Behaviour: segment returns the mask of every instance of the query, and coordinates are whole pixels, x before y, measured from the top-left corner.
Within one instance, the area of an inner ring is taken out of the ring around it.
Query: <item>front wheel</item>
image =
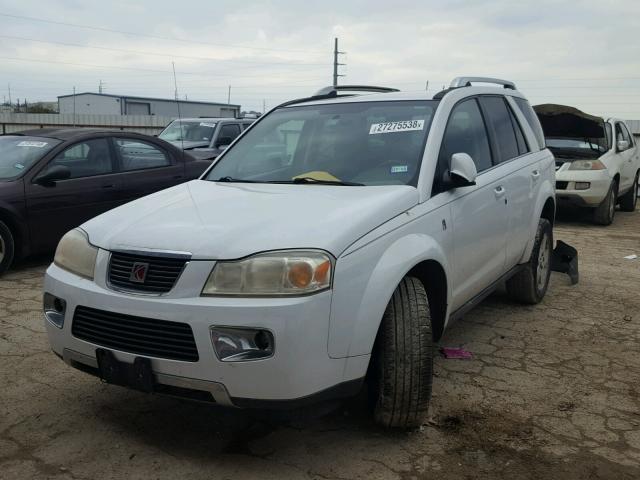
[[[595,210],[593,214],[593,221],[597,224],[606,226],[612,224],[615,214],[615,210],[617,195],[617,185],[614,180],[611,185],[606,197],[600,205]]]
[[[640,172],[638,172],[635,177],[634,182],[631,189],[627,193],[620,197],[620,206],[621,210],[627,212],[631,212],[635,211],[637,203],[638,197],[638,186],[639,182]]]
[[[553,242],[553,235],[552,226],[548,219],[540,218],[536,234],[535,241],[530,259],[523,269],[519,271],[506,282],[507,292],[514,299],[522,303],[531,304],[536,304],[540,302],[546,293],[550,279]]]
[[[9,269],[13,261],[15,250],[14,238],[11,231],[4,222],[0,222],[0,274],[2,274]]]
[[[374,349],[371,384],[372,399],[375,421],[384,427],[408,429],[419,427],[427,414],[431,393],[433,369],[433,347],[431,318],[426,291],[421,281],[413,277],[405,277],[397,287],[385,311]]]

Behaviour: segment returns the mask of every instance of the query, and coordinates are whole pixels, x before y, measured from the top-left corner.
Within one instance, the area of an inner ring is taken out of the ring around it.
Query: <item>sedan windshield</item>
[[[220,158],[207,175],[208,180],[219,181],[353,185],[416,185],[429,128],[438,101],[395,101],[391,102],[367,102],[337,103],[281,108],[263,118]]]
[[[48,138],[29,136],[8,135],[6,136],[0,136],[0,180],[11,180],[18,177],[27,171],[40,159],[55,146],[59,144],[59,140]]]
[[[216,124],[215,122],[207,121],[190,121],[176,120],[166,127],[158,136],[161,139],[167,141],[209,141],[212,137]]]

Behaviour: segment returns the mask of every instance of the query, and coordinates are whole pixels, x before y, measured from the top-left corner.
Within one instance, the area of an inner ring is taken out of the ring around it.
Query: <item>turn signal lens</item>
[[[333,260],[327,253],[321,251],[305,250],[292,250],[288,251],[277,251],[258,254],[242,260],[217,262],[208,279],[202,291],[202,295],[268,296],[301,295],[319,292],[330,288]]]

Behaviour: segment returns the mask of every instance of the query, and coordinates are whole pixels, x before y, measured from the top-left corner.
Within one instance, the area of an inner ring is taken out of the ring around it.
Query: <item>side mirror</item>
[[[56,165],[46,170],[43,174],[42,174],[35,179],[35,183],[45,186],[54,186],[56,181],[65,180],[71,178],[71,173],[70,169],[66,166],[62,165]]]
[[[231,137],[225,136],[226,137],[221,137],[216,140],[215,145],[216,148],[225,148],[231,144],[233,140]]]
[[[466,153],[454,153],[451,158],[450,169],[447,175],[449,177],[447,183],[453,188],[457,188],[476,185],[475,181],[477,176],[477,171],[472,158]]]
[[[620,152],[627,150],[629,147],[629,142],[626,140],[618,140],[617,143],[617,150]]]

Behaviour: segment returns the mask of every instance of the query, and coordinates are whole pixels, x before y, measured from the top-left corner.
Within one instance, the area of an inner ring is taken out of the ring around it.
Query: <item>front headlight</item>
[[[216,263],[202,291],[202,295],[268,296],[283,296],[302,295],[316,293],[330,288],[333,266],[333,261],[330,255],[321,251],[305,250],[292,250],[288,251],[277,251],[258,254],[238,261],[221,261]]]
[[[603,170],[607,168],[601,161],[597,160],[576,160],[571,162],[568,170]]]
[[[63,236],[58,245],[55,253],[54,262],[57,266],[83,277],[93,280],[94,276],[94,270],[98,249],[90,244],[86,233],[80,229],[75,229],[68,232]]]

